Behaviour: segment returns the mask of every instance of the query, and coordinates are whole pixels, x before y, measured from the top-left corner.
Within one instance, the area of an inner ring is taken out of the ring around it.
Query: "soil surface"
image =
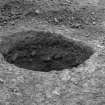
[[[0,105],[105,105],[105,0],[0,0]]]

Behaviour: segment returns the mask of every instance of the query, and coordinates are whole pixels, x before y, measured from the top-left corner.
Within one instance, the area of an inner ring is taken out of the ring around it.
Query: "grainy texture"
[[[0,105],[104,105],[105,103],[105,59],[104,61],[105,55],[105,6],[105,0],[0,0]],[[83,44],[90,47],[94,50],[94,54],[88,59],[83,63],[77,67],[70,69],[66,68],[60,71],[55,70],[48,72],[44,72],[34,71],[22,68],[9,63],[4,58],[3,53],[7,54],[8,50],[14,47],[19,40],[24,40],[24,36],[27,36],[26,34],[28,32],[28,37],[31,36],[29,32],[34,35],[34,32],[48,32],[52,34],[60,35],[67,38],[69,40],[74,39],[72,40],[78,41]]]
[[[57,35],[53,33],[52,34],[48,32],[34,32],[29,31],[25,34],[29,34],[31,36],[26,37],[22,40],[16,42],[16,43],[12,43],[16,45],[12,47],[10,45],[10,49],[6,54],[6,50],[2,51],[2,53],[5,58],[9,63],[14,64],[18,67],[19,67],[35,71],[49,72],[53,70],[55,70],[59,71],[65,69],[70,69],[78,66],[84,62],[88,59],[89,59],[92,54],[94,53],[91,48],[90,48],[87,46],[85,46],[76,41],[70,40],[60,35]],[[1,50],[2,48],[4,46],[1,46]],[[14,40],[10,40],[12,41],[14,42]],[[15,39],[17,39],[16,37]],[[33,33],[33,36],[32,34]]]

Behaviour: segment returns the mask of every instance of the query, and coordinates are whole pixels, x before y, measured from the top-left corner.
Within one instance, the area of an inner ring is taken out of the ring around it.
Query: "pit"
[[[74,67],[78,67],[79,65],[83,63],[92,56],[94,52],[93,51],[91,47],[87,46],[80,42],[72,40],[72,39],[65,38],[64,36],[53,33],[47,32],[41,32],[27,31],[29,32],[24,32],[16,33],[16,35],[12,35],[8,37],[5,37],[0,45],[1,48],[0,51],[4,57],[5,61],[6,61],[11,64],[13,64],[18,67],[30,70],[44,72],[49,72],[53,70],[60,71],[64,69],[70,69]]]

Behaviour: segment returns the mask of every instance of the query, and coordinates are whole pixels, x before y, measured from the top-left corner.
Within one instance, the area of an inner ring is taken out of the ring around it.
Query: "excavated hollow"
[[[79,65],[83,63],[88,59],[89,59],[92,54],[94,53],[92,49],[88,46],[86,46],[79,42],[75,41],[71,39],[68,39],[61,35],[58,35],[54,33],[46,32],[28,32],[28,35],[27,33],[23,33],[22,36],[24,37],[17,38],[18,35],[15,35],[14,38],[10,38],[12,44],[8,45],[10,44],[6,42],[6,43],[4,46],[5,48],[6,46],[6,45],[10,47],[6,48],[9,50],[7,51],[1,50],[2,55],[3,53],[4,58],[8,63],[13,64],[18,67],[21,68],[22,68],[35,71],[48,72],[54,70],[59,71],[65,69],[70,69],[74,67],[78,67]],[[17,39],[16,40],[16,41],[13,40]]]

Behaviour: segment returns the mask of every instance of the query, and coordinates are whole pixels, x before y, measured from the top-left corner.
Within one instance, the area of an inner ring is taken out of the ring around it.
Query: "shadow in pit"
[[[6,41],[5,37],[4,39],[5,39],[1,45],[1,50],[0,50],[4,57],[4,58],[8,63],[13,64],[18,67],[30,70],[44,72],[49,72],[53,70],[60,71],[64,69],[70,69],[74,67],[77,67],[91,57],[94,53],[93,49],[91,47],[87,46],[80,42],[75,41],[71,39],[65,38],[64,36],[53,33],[47,32],[39,32],[30,31],[26,32],[23,32],[15,34],[17,35],[12,36],[12,34],[9,38],[9,41]],[[5,51],[4,49],[9,49]]]

